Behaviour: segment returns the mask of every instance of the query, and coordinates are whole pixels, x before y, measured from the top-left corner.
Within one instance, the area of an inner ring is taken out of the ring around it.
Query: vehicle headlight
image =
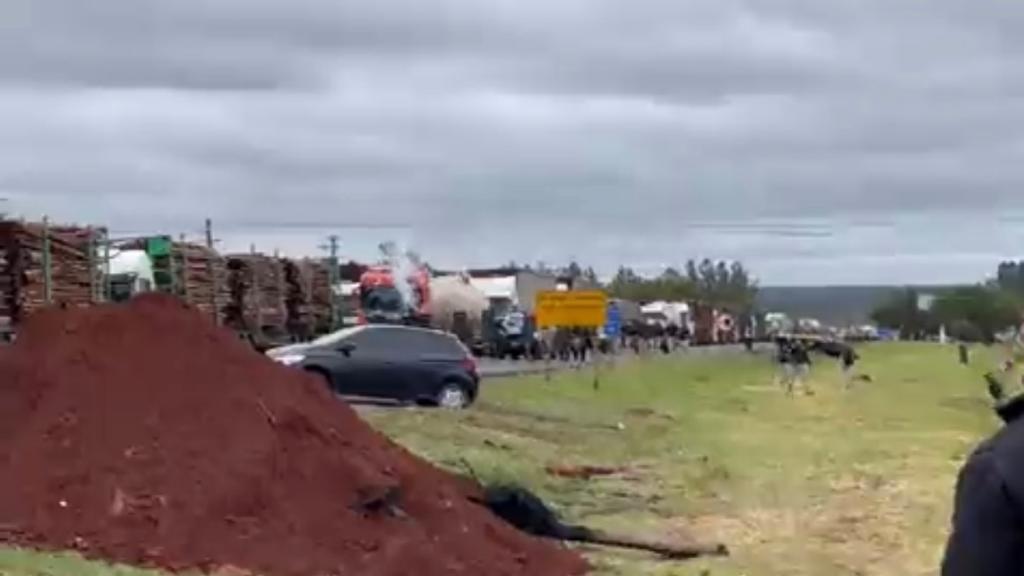
[[[300,354],[290,354],[272,358],[277,362],[287,366],[298,364],[305,360],[305,356]]]

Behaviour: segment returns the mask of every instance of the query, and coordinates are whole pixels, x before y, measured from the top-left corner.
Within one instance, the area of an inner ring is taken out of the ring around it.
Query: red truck
[[[388,265],[376,265],[369,268],[360,275],[358,296],[359,302],[358,315],[360,323],[385,323],[427,325],[431,316],[430,303],[431,299],[429,271],[423,267],[418,267],[408,272],[401,285],[396,284],[395,271]]]

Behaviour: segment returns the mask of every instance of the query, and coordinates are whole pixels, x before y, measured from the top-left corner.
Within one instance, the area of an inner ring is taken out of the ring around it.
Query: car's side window
[[[348,339],[348,341],[355,345],[357,353],[368,354],[375,354],[387,348],[387,335],[380,330],[369,329],[359,332]]]
[[[461,346],[455,341],[445,336],[423,331],[395,329],[368,329],[350,337],[348,341],[356,345],[356,350],[364,354],[396,354],[404,357],[427,354],[431,355],[462,356]]]
[[[462,343],[452,337],[446,336],[439,336],[437,339],[444,352],[451,355],[461,357],[465,355],[466,351]]]
[[[428,332],[413,330],[394,330],[387,333],[387,346],[391,352],[405,358],[412,358],[427,354],[440,354],[444,352],[435,335]]]
[[[462,352],[459,344],[447,336],[428,332],[419,332],[415,334],[416,338],[416,349],[422,353],[444,356],[461,356]]]
[[[448,337],[436,334],[424,334],[424,348],[432,354],[451,356],[457,354],[458,350],[452,341]]]
[[[422,353],[422,345],[419,339],[419,333],[408,330],[398,330],[393,336],[392,343],[397,353],[407,356],[414,355],[418,353]]]

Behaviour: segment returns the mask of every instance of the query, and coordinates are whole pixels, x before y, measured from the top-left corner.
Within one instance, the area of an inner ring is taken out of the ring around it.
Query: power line
[[[257,221],[236,220],[225,223],[220,223],[219,228],[223,230],[327,230],[335,229],[356,230],[401,229],[412,229],[413,227],[410,223],[401,221],[391,222],[374,222],[351,220],[320,220],[298,221]]]

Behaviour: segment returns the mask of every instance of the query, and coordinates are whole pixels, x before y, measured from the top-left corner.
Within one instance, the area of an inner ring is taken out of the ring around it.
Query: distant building
[[[537,294],[543,291],[557,290],[558,284],[558,278],[552,274],[540,273],[530,270],[511,268],[497,268],[495,269],[472,269],[467,271],[471,284],[485,294],[494,306],[500,308],[504,306],[515,306],[528,313],[532,314],[535,308]]]

